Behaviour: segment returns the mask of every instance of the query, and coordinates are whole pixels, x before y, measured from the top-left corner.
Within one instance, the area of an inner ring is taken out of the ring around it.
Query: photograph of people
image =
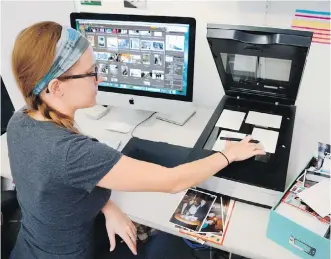
[[[217,233],[220,235],[224,234],[223,233],[223,218],[222,201],[222,197],[218,198],[217,199],[212,206],[210,211],[207,216],[202,225],[200,232]]]
[[[143,63],[144,64],[149,65],[150,63],[150,54],[144,54],[142,55]]]
[[[119,60],[119,55],[116,53],[109,53],[108,61],[109,59],[109,61],[118,62]]]
[[[105,37],[103,36],[98,36],[98,46],[101,47],[105,47]]]
[[[331,168],[330,169],[331,162],[330,153],[331,153],[330,149],[330,145],[319,142],[318,145],[318,159],[316,167],[317,170],[321,169],[321,172],[326,173],[330,176],[330,172]]]
[[[153,50],[159,51],[163,51],[164,49],[164,42],[158,41],[154,41],[153,44]]]
[[[154,63],[155,65],[159,65],[162,66],[163,64],[163,56],[159,54],[155,54],[154,57]]]
[[[141,40],[141,50],[151,50],[153,48],[152,43],[152,41]]]
[[[153,73],[152,78],[158,80],[164,80],[164,71],[154,70],[152,71]]]
[[[141,77],[145,79],[149,79],[152,78],[152,72],[148,71],[141,71]]]
[[[199,231],[201,227],[203,222],[216,198],[216,196],[201,192],[193,189],[189,189],[178,206],[170,220],[170,222],[195,231]]]
[[[118,39],[118,46],[119,48],[123,48],[125,49],[129,48],[129,39]]]
[[[113,258],[117,251],[127,245],[131,252],[126,251],[125,259],[140,258],[159,259],[160,254],[165,258],[173,258],[170,253],[172,248],[164,245],[164,237],[173,243],[180,241],[179,249],[187,246],[182,239],[162,233],[156,233],[151,244],[157,254],[150,249],[144,250],[137,249],[137,228],[131,220],[112,199],[114,192],[157,192],[171,194],[180,193],[205,181],[231,164],[265,153],[260,145],[251,143],[252,137],[248,137],[239,142],[229,142],[222,152],[216,152],[205,158],[172,167],[165,167],[154,163],[132,158],[86,134],[75,122],[77,111],[96,106],[98,86],[102,80],[102,73],[107,71],[108,60],[98,70],[93,49],[86,38],[75,29],[49,21],[35,23],[20,31],[14,42],[11,60],[12,72],[17,84],[10,84],[6,87],[19,88],[26,105],[13,114],[8,124],[6,134],[10,171],[16,188],[18,204],[21,208],[22,217],[10,257],[16,259],[28,259],[33,258],[54,259],[65,258],[76,259]],[[212,196],[197,194],[196,209],[186,208],[189,217],[201,218],[200,213],[210,206]],[[91,122],[92,129],[97,123]],[[182,208],[177,211],[180,215]]]
[[[108,74],[109,70],[109,65],[107,64],[103,64],[101,63],[100,62],[98,71],[102,74]]]
[[[128,66],[122,66],[121,69],[122,76],[128,76]]]

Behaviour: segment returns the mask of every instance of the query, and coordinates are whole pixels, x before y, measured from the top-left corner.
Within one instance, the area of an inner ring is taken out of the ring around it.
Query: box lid
[[[289,105],[295,103],[306,60],[312,39],[313,33],[308,31],[303,31],[262,27],[212,24],[207,24],[207,39],[225,91],[226,95],[243,98]]]

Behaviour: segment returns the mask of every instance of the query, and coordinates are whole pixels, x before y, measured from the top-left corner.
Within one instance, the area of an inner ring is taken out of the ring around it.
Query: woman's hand
[[[136,245],[137,233],[136,228],[130,219],[118,208],[116,204],[109,200],[102,210],[106,220],[106,227],[110,243],[110,251],[114,250],[116,245],[115,234],[119,235],[129,247],[133,254],[137,255]]]
[[[230,163],[236,161],[240,161],[245,160],[256,155],[265,155],[265,150],[264,152],[263,147],[261,144],[249,143],[249,141],[253,139],[251,136],[248,136],[239,142],[233,142],[227,141],[225,148],[223,152],[226,157],[227,157]]]

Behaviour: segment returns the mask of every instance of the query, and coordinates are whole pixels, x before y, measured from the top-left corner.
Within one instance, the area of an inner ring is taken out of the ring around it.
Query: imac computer
[[[97,104],[115,107],[129,107],[139,110],[157,112],[160,119],[165,119],[181,125],[194,114],[194,108],[192,102],[195,41],[196,22],[194,18],[114,14],[84,13],[71,13],[71,26],[85,36],[90,43],[94,51],[99,72],[104,80],[98,85]]]

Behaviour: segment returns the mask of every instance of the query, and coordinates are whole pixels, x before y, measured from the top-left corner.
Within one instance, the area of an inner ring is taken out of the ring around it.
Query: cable
[[[139,126],[148,120],[155,114],[157,113],[155,112],[152,113],[152,114],[142,121],[137,124],[133,129],[131,132],[131,137],[135,137],[133,134],[134,132],[137,128]]]

